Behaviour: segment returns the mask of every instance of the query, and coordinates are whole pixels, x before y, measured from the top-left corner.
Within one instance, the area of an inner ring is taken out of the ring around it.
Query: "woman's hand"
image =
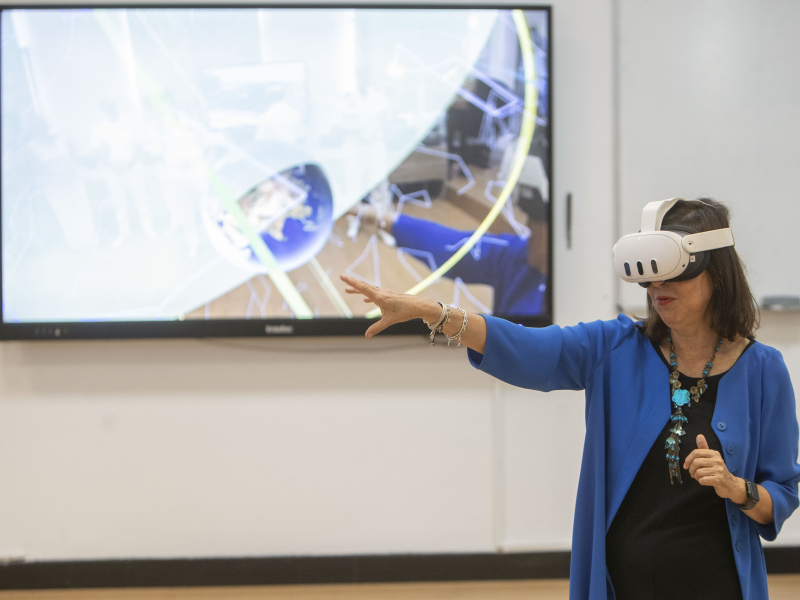
[[[734,502],[742,503],[746,500],[746,493],[743,479],[735,477],[728,469],[719,451],[709,449],[708,443],[703,435],[698,435],[696,439],[697,448],[689,454],[684,464],[684,468],[689,470],[690,475],[702,485],[707,486],[713,486],[718,496],[725,498],[731,498]],[[744,494],[745,499],[741,499]]]
[[[698,448],[690,453],[684,464],[684,468],[688,469],[692,477],[702,485],[713,486],[718,496],[729,499],[736,504],[744,504],[747,499],[745,481],[729,472],[720,453],[709,449],[706,439],[703,435],[698,435],[696,439]],[[772,523],[774,519],[771,495],[763,486],[758,485],[759,500],[753,508],[744,512],[749,518],[758,523],[763,524]]]
[[[438,303],[426,298],[381,289],[349,276],[343,274],[339,276],[348,286],[345,291],[350,294],[360,294],[364,296],[364,302],[373,303],[379,308],[383,317],[369,327],[365,335],[368,339],[394,324],[420,318],[435,322],[441,313],[441,309]]]
[[[436,323],[443,312],[440,304],[428,298],[381,289],[349,276],[343,274],[339,276],[348,286],[345,291],[350,294],[360,294],[364,296],[364,302],[373,303],[381,310],[382,318],[367,329],[365,336],[370,338],[393,324],[420,318],[430,323]],[[463,328],[461,343],[469,348],[483,354],[485,350],[487,335],[486,321],[481,315],[469,313],[467,324]],[[455,309],[450,313],[454,315],[442,331],[447,335],[454,336],[462,329],[464,322],[460,311]]]

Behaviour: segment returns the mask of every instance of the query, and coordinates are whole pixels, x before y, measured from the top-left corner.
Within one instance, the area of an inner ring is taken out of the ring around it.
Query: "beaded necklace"
[[[714,359],[723,340],[719,339],[711,358],[706,364],[701,377],[695,386],[691,387],[688,391],[681,388],[679,377],[677,358],[670,332],[668,338],[670,349],[670,365],[672,369],[670,377],[672,394],[671,399],[674,411],[669,420],[674,424],[670,431],[671,435],[667,438],[665,446],[670,478],[670,483],[674,485],[675,478],[682,485],[679,461],[680,439],[686,433],[682,426],[689,421],[683,412],[683,407],[690,408],[692,399],[696,404],[702,395],[708,387],[705,380],[712,368]]]

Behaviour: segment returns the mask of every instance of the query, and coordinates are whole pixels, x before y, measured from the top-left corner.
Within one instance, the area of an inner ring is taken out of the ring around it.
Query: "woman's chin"
[[[676,320],[674,312],[670,307],[666,306],[660,306],[656,305],[655,308],[657,313],[666,326],[671,328]]]

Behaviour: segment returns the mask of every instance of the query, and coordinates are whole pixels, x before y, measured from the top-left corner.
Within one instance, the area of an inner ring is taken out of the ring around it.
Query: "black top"
[[[683,409],[688,421],[684,426],[686,433],[681,439],[680,454],[682,484],[670,483],[665,443],[673,424],[668,421],[643,462],[616,515],[606,536],[606,553],[607,565],[617,600],[673,600],[677,598],[702,598],[706,600],[734,600],[742,598],[741,587],[735,563],[725,503],[711,486],[701,486],[683,467],[684,460],[696,447],[696,435],[704,434],[710,449],[722,452],[722,446],[712,427],[712,420],[720,381],[725,372],[706,378],[707,389],[698,402]],[[699,380],[679,374],[682,389],[690,389]],[[669,386],[669,366],[657,345],[652,345],[665,364],[664,385]]]

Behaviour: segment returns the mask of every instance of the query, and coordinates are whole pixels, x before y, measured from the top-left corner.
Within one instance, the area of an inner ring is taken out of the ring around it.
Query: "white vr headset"
[[[698,232],[688,227],[675,225],[662,230],[661,225],[664,216],[680,198],[674,198],[666,200],[648,203],[642,212],[641,232],[624,236],[618,240],[613,249],[614,266],[618,275],[625,281],[638,283],[644,287],[655,281],[681,281],[691,279],[701,274],[707,267],[710,256],[710,251],[734,245],[734,238],[730,228],[702,232]]]

